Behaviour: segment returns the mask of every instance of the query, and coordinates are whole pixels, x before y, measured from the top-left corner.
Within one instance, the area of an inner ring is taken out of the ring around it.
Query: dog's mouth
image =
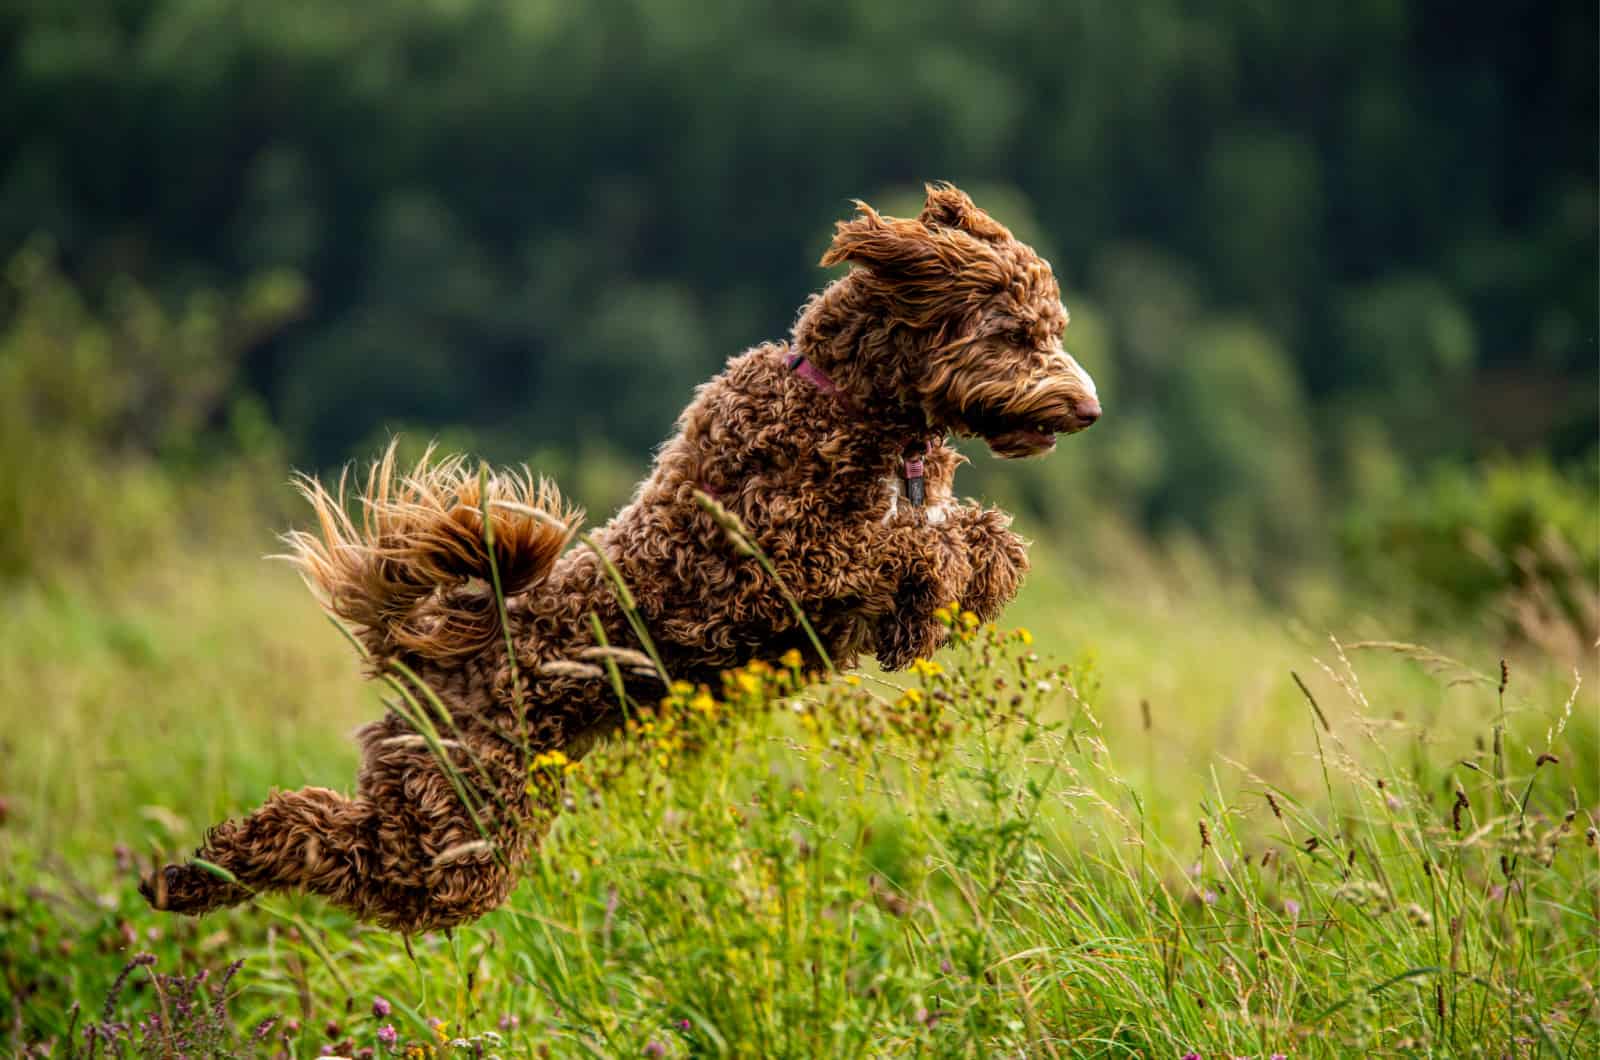
[[[998,432],[983,432],[979,434],[995,455],[1008,459],[1023,459],[1047,454],[1056,447],[1056,434],[1040,427],[1022,427]]]
[[[1085,402],[1068,411],[1016,415],[980,410],[962,417],[970,433],[982,439],[996,456],[1006,459],[1023,459],[1045,455],[1055,449],[1057,435],[1076,433],[1087,428],[1098,418],[1100,411],[1097,403]]]

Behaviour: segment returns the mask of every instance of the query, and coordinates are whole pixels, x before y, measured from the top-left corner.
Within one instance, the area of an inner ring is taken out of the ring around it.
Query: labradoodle
[[[864,203],[838,229],[820,264],[855,266],[804,304],[788,342],[764,344],[737,356],[696,394],[633,500],[593,536],[630,591],[666,670],[675,678],[714,682],[722,669],[793,648],[820,662],[771,576],[731,544],[697,491],[726,506],[766,553],[841,667],[870,652],[889,670],[936,651],[945,632],[933,612],[952,600],[987,620],[1012,598],[1027,566],[1026,546],[1003,513],[951,495],[959,455],[946,436],[979,437],[1004,458],[1042,454],[1101,415],[1092,379],[1061,346],[1068,318],[1050,265],[953,186],[935,185],[916,219],[885,217]],[[388,715],[360,730],[363,759],[354,796],[320,788],[276,792],[252,814],[214,826],[190,863],[159,869],[140,888],[154,907],[194,915],[274,890],[313,891],[365,920],[410,933],[473,920],[503,901],[557,801],[528,786],[528,755],[558,750],[575,759],[622,718],[601,662],[622,660],[629,693],[643,701],[661,694],[599,555],[590,548],[566,549],[578,522],[551,487],[522,473],[475,474],[461,458],[397,468],[392,447],[365,479],[359,521],[345,515],[344,492],[301,481],[320,525],[287,537],[290,553],[328,610],[355,630],[372,670],[406,689]]]

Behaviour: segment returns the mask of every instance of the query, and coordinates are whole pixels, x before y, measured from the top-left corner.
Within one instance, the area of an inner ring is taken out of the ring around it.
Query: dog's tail
[[[432,445],[409,471],[399,466],[394,442],[369,470],[358,499],[362,512],[358,523],[347,511],[347,473],[332,493],[312,476],[300,476],[295,483],[316,512],[318,532],[294,531],[283,536],[288,555],[328,612],[353,626],[376,664],[406,653],[447,663],[480,652],[501,635],[500,608],[493,591],[496,574],[504,597],[513,596],[546,577],[575,532],[582,513],[565,507],[553,484],[533,478],[528,471],[475,472],[462,455],[436,459]]]

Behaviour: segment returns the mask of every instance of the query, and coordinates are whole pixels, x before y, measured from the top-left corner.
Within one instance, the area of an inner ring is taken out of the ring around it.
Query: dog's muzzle
[[[1100,418],[1102,411],[1092,377],[1065,351],[1056,351],[1049,374],[1002,407],[974,417],[974,427],[995,454],[1004,458],[1023,458],[1045,454],[1053,449],[1058,435],[1073,434],[1088,428]]]

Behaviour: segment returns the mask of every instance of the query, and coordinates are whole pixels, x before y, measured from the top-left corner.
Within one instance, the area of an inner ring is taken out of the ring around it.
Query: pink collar
[[[820,392],[831,395],[837,395],[841,393],[838,387],[824,371],[802,353],[794,351],[786,359],[786,366],[800,377],[812,383]]]

